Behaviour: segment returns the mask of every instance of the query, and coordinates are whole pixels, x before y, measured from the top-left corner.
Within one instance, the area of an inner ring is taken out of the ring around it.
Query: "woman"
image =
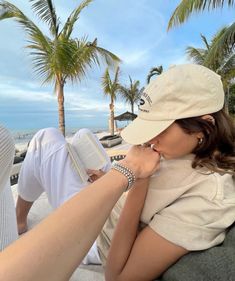
[[[106,280],[151,280],[160,275],[187,252],[208,249],[223,242],[228,227],[234,222],[235,200],[234,174],[235,158],[234,147],[235,133],[233,124],[222,110],[224,103],[224,93],[220,77],[209,69],[198,65],[180,65],[172,68],[161,75],[146,88],[140,102],[139,115],[122,133],[122,137],[129,143],[135,145],[144,144],[143,149],[151,149],[162,158],[157,172],[151,177],[137,181],[127,195],[122,197],[112,212],[97,240],[98,257],[106,266],[105,270]],[[106,175],[97,180],[94,184],[99,183]],[[141,160],[148,161],[147,155]],[[112,180],[112,186],[117,183]]]
[[[207,249],[223,242],[227,228],[235,221],[235,186],[234,182],[235,158],[235,133],[234,126],[222,109],[224,102],[223,87],[219,76],[204,67],[196,65],[183,65],[172,68],[161,75],[145,89],[140,104],[139,115],[122,133],[122,138],[132,144],[147,143],[162,156],[159,170],[150,179],[146,179],[129,192],[112,238],[113,220],[116,216],[115,209],[103,230],[98,243],[99,250],[104,263],[107,255],[106,274],[106,280],[151,280],[159,276],[171,265],[188,252]],[[112,236],[110,249],[107,254],[107,246],[110,242]],[[141,225],[139,230],[139,220]]]

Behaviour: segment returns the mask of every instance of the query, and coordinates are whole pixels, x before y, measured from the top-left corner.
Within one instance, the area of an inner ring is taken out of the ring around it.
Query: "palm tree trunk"
[[[58,105],[59,121],[59,129],[64,136],[65,136],[65,123],[64,106],[64,83],[62,82],[58,82],[58,88],[57,86],[58,91],[57,96]]]
[[[131,111],[133,115],[134,113],[134,103],[131,103]]]
[[[226,105],[225,109],[227,113],[228,114],[229,114],[229,110],[230,98],[230,90],[229,86],[227,86],[226,97],[226,101],[225,105]]]
[[[110,134],[113,135],[114,135],[114,105],[112,101],[109,106],[110,106]]]
[[[225,95],[224,109],[227,114],[229,114],[229,87],[226,88],[228,89],[224,89]]]

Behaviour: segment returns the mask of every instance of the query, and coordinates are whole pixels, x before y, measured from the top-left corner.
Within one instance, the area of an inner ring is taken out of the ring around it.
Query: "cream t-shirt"
[[[141,223],[142,227],[147,225],[164,238],[188,250],[201,250],[209,248],[222,242],[225,237],[225,231],[235,220],[235,180],[230,174],[221,175],[217,173],[210,173],[204,169],[192,169],[193,154],[184,157],[172,160],[163,160],[158,171],[151,177],[149,188],[141,216]],[[124,194],[115,206],[102,231],[97,241],[99,252],[104,263],[115,226],[118,220],[126,195]]]

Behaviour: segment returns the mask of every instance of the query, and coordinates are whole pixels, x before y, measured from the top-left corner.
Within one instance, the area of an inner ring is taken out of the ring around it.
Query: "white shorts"
[[[33,202],[40,196],[42,192],[46,192],[49,202],[54,209],[58,207],[70,198],[76,194],[83,188],[89,184],[89,182],[84,184],[80,179],[70,159],[66,145],[66,141],[64,137],[60,132],[60,131],[54,128],[46,128],[48,129],[43,129],[36,133],[30,142],[25,159],[22,166],[20,173],[18,185],[18,193],[20,197],[27,201]],[[110,158],[106,153],[104,149],[95,135],[93,135],[97,143],[102,149],[108,163],[101,169],[105,172],[109,170],[111,166]],[[76,142],[76,139],[81,137],[85,132],[90,131],[87,129],[80,129],[73,137],[71,143]],[[87,263],[100,263],[91,258],[87,258]],[[92,256],[98,254],[96,247],[94,246]]]

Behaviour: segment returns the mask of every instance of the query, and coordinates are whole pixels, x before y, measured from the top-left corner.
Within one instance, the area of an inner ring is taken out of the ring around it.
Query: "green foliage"
[[[51,36],[51,38],[47,37],[29,18],[14,5],[6,1],[0,1],[0,8],[3,12],[0,16],[0,20],[12,18],[18,22],[25,30],[28,40],[26,47],[30,50],[30,54],[32,57],[34,70],[44,82],[48,82],[52,81],[65,83],[66,79],[73,81],[81,80],[82,77],[86,75],[87,69],[92,67],[95,64],[100,65],[100,60],[104,60],[110,66],[120,61],[120,59],[112,53],[98,46],[96,38],[93,42],[88,42],[87,37],[76,39],[71,38],[72,33],[75,23],[79,18],[80,12],[92,2],[92,0],[84,0],[77,8],[72,11],[65,24],[60,31],[60,22],[58,17],[57,17],[55,8],[51,0],[29,0],[32,5],[32,10],[39,18],[42,21],[48,25]]]
[[[102,77],[102,85],[103,91],[105,96],[109,96],[110,98],[110,122],[111,126],[110,127],[110,131],[111,135],[114,135],[114,101],[115,101],[120,90],[119,75],[120,77],[120,69],[118,66],[115,71],[113,80],[112,80],[109,72],[109,68],[107,67],[103,76]]]
[[[233,7],[235,4],[235,0],[181,0],[180,4],[177,7],[173,13],[169,21],[168,26],[168,30],[175,26],[179,25],[183,23],[188,19],[191,14],[195,12],[196,13],[206,10],[210,10],[215,9],[220,7],[223,8],[225,4],[226,4]]]
[[[121,96],[124,100],[125,102],[130,104],[131,106],[131,112],[134,113],[134,104],[136,104],[139,100],[143,91],[143,88],[139,89],[140,83],[137,79],[137,81],[133,81],[129,75],[130,85],[128,86],[121,86],[120,88],[120,92]]]
[[[27,37],[27,43],[26,48],[29,49],[29,53],[32,58],[33,68],[36,73],[43,83],[54,82],[58,98],[59,110],[60,127],[64,134],[64,106],[64,85],[67,80],[74,82],[80,81],[86,74],[88,69],[95,64],[99,66],[102,60],[109,66],[113,66],[120,62],[120,59],[114,54],[98,45],[96,38],[90,43],[85,35],[82,39],[72,38],[72,33],[75,25],[79,18],[81,11],[90,4],[94,0],[85,0],[73,10],[62,28],[59,28],[61,24],[52,0],[29,0],[33,11],[40,20],[48,26],[50,36],[45,35],[35,23],[31,20],[19,9],[14,5],[7,1],[0,1],[0,20],[13,19],[23,28]]]
[[[227,105],[231,108],[228,103],[229,98],[230,88],[234,85],[235,69],[235,54],[233,49],[229,49],[225,47],[222,49],[220,53],[214,56],[210,53],[213,52],[216,45],[223,35],[227,30],[227,27],[224,27],[217,32],[209,43],[205,36],[201,35],[202,40],[206,48],[196,48],[191,46],[186,48],[186,52],[190,59],[192,59],[195,63],[206,66],[214,71],[220,75],[222,80],[226,96]]]
[[[179,25],[185,22],[193,12],[197,13],[206,10],[210,10],[218,8],[223,8],[225,4],[233,8],[235,4],[235,0],[181,0],[180,4],[176,8],[171,17],[168,24],[168,30],[175,26]],[[225,31],[220,37],[216,44],[214,44],[210,51],[210,56],[207,57],[208,61],[214,60],[225,48],[229,50],[233,49],[235,42],[235,23],[233,23],[227,27]]]
[[[233,84],[230,89],[229,91],[228,100],[228,105],[229,113],[235,115],[235,84]]]
[[[119,79],[120,73],[120,69],[118,66],[115,71],[113,80],[112,80],[109,72],[109,68],[107,67],[103,76],[102,77],[102,85],[103,91],[105,95],[110,97],[111,99],[111,103],[112,103],[116,100],[117,96],[118,91],[119,93],[120,88]]]
[[[159,66],[151,68],[147,77],[147,83],[148,85],[151,79],[154,75],[159,75],[163,72],[163,68],[162,65]]]
[[[226,47],[215,57],[210,54],[213,52],[215,47],[220,40],[223,35],[227,30],[227,26],[218,31],[213,37],[209,43],[205,36],[201,35],[202,40],[206,48],[197,48],[190,46],[186,48],[186,52],[189,58],[193,60],[195,63],[203,65],[211,69],[220,75],[221,75],[225,88],[227,87],[230,80],[234,78],[235,74],[235,54],[233,49],[227,49]]]

